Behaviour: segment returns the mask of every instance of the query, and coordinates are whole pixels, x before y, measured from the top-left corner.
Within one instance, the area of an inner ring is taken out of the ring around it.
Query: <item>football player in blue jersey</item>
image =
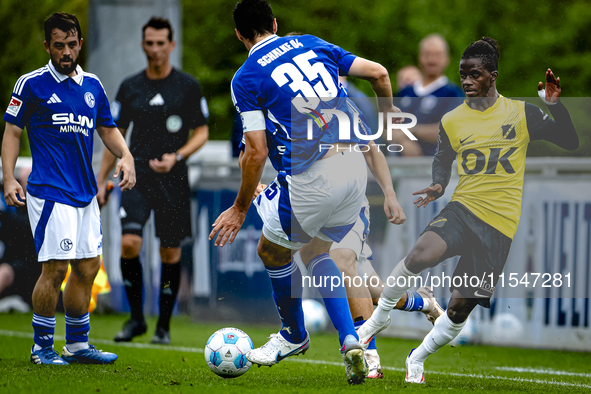
[[[34,343],[30,359],[35,364],[66,365],[70,363],[101,364],[112,363],[117,359],[117,355],[99,350],[89,343],[89,305],[93,281],[100,267],[99,257],[102,253],[102,233],[99,210],[96,197],[97,186],[92,167],[93,138],[95,128],[109,150],[121,159],[114,173],[122,178],[120,184],[121,190],[130,190],[135,184],[135,170],[132,156],[112,119],[107,96],[101,83],[95,75],[84,72],[78,64],[79,54],[83,42],[79,22],[74,15],[59,12],[52,15],[45,21],[45,47],[50,56],[50,62],[45,66],[23,76],[17,81],[4,117],[6,125],[2,146],[2,165],[5,187],[4,191],[6,202],[12,206],[22,206],[26,203],[38,259],[42,266],[42,272],[33,291],[33,312]],[[13,174],[19,150],[20,134],[27,127],[33,161],[33,169],[28,181],[26,196]],[[66,342],[60,358],[53,348],[53,338],[56,321],[55,313],[61,286],[69,265],[72,271],[63,295],[63,302],[66,313]]]
[[[379,101],[379,109],[384,113],[400,112],[392,103],[392,92],[387,70],[379,64],[358,57],[336,46],[310,35],[280,37],[276,35],[277,24],[269,5],[265,0],[244,0],[236,5],[234,12],[237,36],[249,51],[249,57],[235,75],[231,84],[233,101],[242,119],[246,149],[241,161],[242,181],[235,203],[216,219],[210,236],[218,247],[233,242],[242,224],[258,184],[267,154],[279,176],[253,201],[264,223],[258,252],[266,267],[272,283],[274,298],[283,328],[263,346],[248,353],[247,357],[252,363],[272,366],[286,357],[303,353],[309,348],[310,338],[305,329],[301,304],[302,276],[292,256],[298,251],[314,282],[331,281],[328,285],[318,287],[332,321],[339,334],[339,341],[349,383],[363,383],[367,373],[367,367],[350,312],[343,283],[333,283],[342,276],[328,253],[332,243],[340,241],[353,226],[362,206],[367,180],[367,164],[385,193],[384,209],[391,223],[402,224],[406,218],[396,198],[387,164],[383,155],[372,142],[359,137],[359,128],[367,131],[368,127],[355,105],[348,101],[346,91],[338,82],[338,74],[355,76],[370,81],[377,96],[385,98]],[[351,119],[355,134],[340,138],[340,122],[343,114]],[[311,130],[302,127],[308,118],[316,118],[318,124],[309,123]]]

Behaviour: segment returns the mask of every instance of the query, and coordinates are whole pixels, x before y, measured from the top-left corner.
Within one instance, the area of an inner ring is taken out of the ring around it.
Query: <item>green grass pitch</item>
[[[91,342],[99,348],[117,353],[119,358],[114,365],[98,366],[72,365],[64,367],[32,365],[29,360],[32,341],[31,314],[0,314],[0,393],[159,393],[228,393],[237,392],[276,393],[307,392],[314,393],[402,391],[406,393],[425,392],[465,393],[481,392],[582,393],[591,391],[591,353],[500,348],[484,346],[446,347],[426,361],[426,385],[410,385],[404,383],[404,363],[407,353],[420,342],[379,337],[378,347],[384,368],[384,379],[369,381],[360,386],[349,386],[346,381],[336,335],[332,333],[313,334],[310,350],[303,356],[289,358],[274,367],[253,367],[243,376],[233,379],[222,379],[211,372],[204,361],[203,348],[208,337],[216,330],[232,324],[193,323],[186,317],[174,318],[171,327],[172,345],[167,347],[148,344],[155,326],[155,319],[149,320],[149,333],[128,344],[116,344],[112,339],[124,320],[124,316],[109,316],[91,315]],[[274,328],[236,324],[250,335],[256,347],[263,344]],[[57,315],[56,349],[60,349],[65,343],[64,315]]]

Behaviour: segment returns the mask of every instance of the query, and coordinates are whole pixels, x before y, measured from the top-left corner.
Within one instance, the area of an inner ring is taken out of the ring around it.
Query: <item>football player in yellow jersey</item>
[[[567,110],[559,100],[561,92],[560,80],[548,69],[546,73],[546,86],[540,81],[538,88],[540,96],[545,102],[554,120],[534,105],[504,97],[497,92],[495,82],[499,75],[498,66],[499,51],[496,40],[486,37],[471,44],[464,52],[460,64],[460,76],[467,101],[443,117],[439,130],[439,144],[432,168],[433,183],[428,188],[415,192],[417,207],[424,207],[442,195],[450,179],[452,162],[457,158],[460,180],[451,200],[435,219],[425,229],[408,255],[394,268],[373,314],[359,330],[360,343],[364,345],[390,324],[389,314],[406,290],[414,284],[418,273],[454,256],[461,256],[453,276],[463,278],[461,286],[452,285],[452,295],[446,312],[437,319],[433,328],[418,348],[412,350],[406,360],[407,371],[406,382],[424,383],[424,362],[427,357],[450,342],[459,334],[472,310],[478,305],[488,307],[499,275],[503,269],[519,222],[527,144],[533,140],[546,140],[571,151],[579,147],[578,137]],[[474,277],[478,280],[464,280]]]

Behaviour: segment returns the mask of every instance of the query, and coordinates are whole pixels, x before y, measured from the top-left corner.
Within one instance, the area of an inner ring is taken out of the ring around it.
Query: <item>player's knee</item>
[[[128,259],[138,257],[142,247],[142,238],[138,236],[130,234],[126,234],[122,236],[121,247],[121,253],[122,257]]]
[[[357,257],[355,252],[349,249],[335,249],[330,252],[331,257],[341,272],[347,275],[352,277],[357,276],[358,272],[358,266]]]
[[[181,253],[181,249],[179,248],[165,248],[161,247],[160,250],[160,254],[162,263],[169,264],[175,264],[179,262],[180,261]]]
[[[450,320],[454,323],[458,324],[466,321],[469,315],[473,309],[476,303],[470,302],[473,300],[464,299],[460,301],[456,300],[452,300],[448,306],[447,313]]]
[[[94,258],[84,259],[77,261],[71,263],[72,270],[71,271],[71,275],[75,277],[78,282],[83,283],[92,283],[94,280],[100,269],[100,257],[96,257]]]
[[[50,283],[54,288],[59,288],[64,280],[66,276],[68,268],[68,263],[56,263],[48,262],[44,264],[41,276],[41,279],[45,281]]]
[[[262,236],[257,246],[257,252],[266,267],[277,267],[282,266],[290,262],[292,257],[291,255],[291,251],[287,249],[274,244],[267,240]]]
[[[425,269],[433,267],[437,265],[439,261],[438,256],[436,256],[432,253],[427,245],[423,243],[417,243],[412,249],[408,255],[405,261],[405,265],[411,272],[415,273],[419,273]]]

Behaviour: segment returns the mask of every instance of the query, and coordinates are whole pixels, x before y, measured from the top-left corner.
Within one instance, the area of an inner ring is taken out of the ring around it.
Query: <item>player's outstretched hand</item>
[[[122,157],[117,164],[115,168],[114,174],[114,178],[117,178],[122,171],[123,177],[121,181],[118,186],[120,187],[122,191],[131,190],[135,186],[136,180],[136,176],[133,155],[129,154]]]
[[[218,234],[214,245],[222,247],[228,242],[231,244],[234,240],[244,221],[246,216],[246,212],[241,211],[233,205],[218,217],[212,226],[213,228],[209,236],[209,240],[212,240]]]
[[[546,84],[545,88],[543,83],[539,81],[538,87],[538,91],[541,91],[545,89],[545,96],[545,100],[551,103],[557,103],[561,95],[561,91],[560,78],[556,78],[551,69],[549,67],[546,72]]]
[[[9,206],[20,207],[25,205],[25,201],[26,197],[22,187],[19,182],[15,179],[10,179],[5,181],[4,188],[4,197],[6,202]]]
[[[162,160],[155,159],[149,160],[149,167],[154,171],[158,173],[167,173],[176,165],[177,161],[176,157],[176,153],[166,153],[162,155]]]
[[[406,217],[401,206],[400,206],[395,195],[386,196],[384,203],[384,210],[388,218],[390,223],[400,225],[404,223],[406,219]]]
[[[260,193],[261,193],[265,190],[268,185],[259,183],[255,191],[254,195],[253,200],[257,198]]]
[[[431,202],[438,198],[442,195],[443,187],[439,184],[434,184],[424,189],[417,191],[413,192],[413,195],[418,195],[418,198],[414,202],[417,206],[417,208],[421,207],[425,207]]]

